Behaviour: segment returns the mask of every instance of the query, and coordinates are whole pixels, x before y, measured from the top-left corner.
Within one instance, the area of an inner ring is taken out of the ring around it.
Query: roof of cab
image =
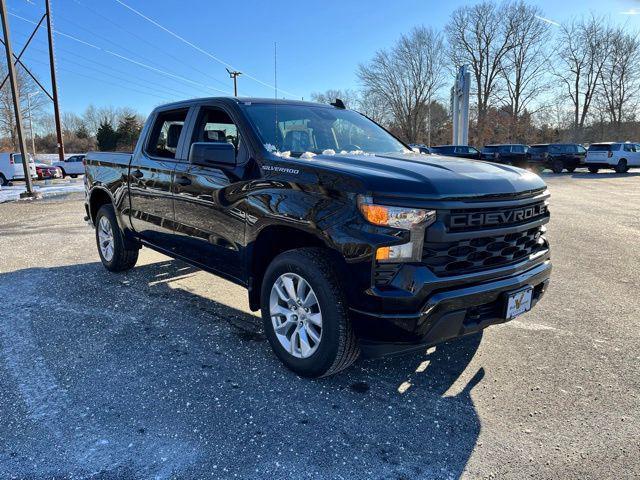
[[[294,105],[299,105],[332,108],[338,108],[331,105],[298,100],[280,99],[269,98],[247,97],[203,97],[179,101],[161,105],[157,107],[158,109],[177,108],[186,107],[194,105],[217,101],[228,103],[234,102],[237,104],[261,104]]]

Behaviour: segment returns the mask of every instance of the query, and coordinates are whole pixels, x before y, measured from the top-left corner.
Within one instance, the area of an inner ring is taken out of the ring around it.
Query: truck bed
[[[103,184],[112,186],[121,182],[125,182],[128,177],[129,168],[132,155],[130,153],[102,152],[89,152],[85,158],[87,185]]]

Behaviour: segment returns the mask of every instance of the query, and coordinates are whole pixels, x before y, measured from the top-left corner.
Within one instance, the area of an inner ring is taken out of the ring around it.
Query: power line
[[[75,28],[85,31],[94,37],[100,38],[108,44],[110,44],[130,54],[134,58],[142,59],[144,61],[149,62],[149,59],[146,58],[138,52],[120,44],[115,42],[111,39],[104,36],[94,30],[89,29],[66,16],[61,14],[57,14],[57,17],[75,26]],[[78,4],[90,10],[95,14],[100,16],[114,25],[126,31],[130,34],[151,45],[156,49],[158,45],[154,45],[134,33],[126,30],[118,24],[107,17],[94,10],[89,7],[84,5],[77,0],[73,0]],[[192,67],[186,65],[183,60],[171,54],[167,54],[175,59],[177,63],[191,70],[199,71],[199,72],[226,87],[227,83],[215,78],[204,72]],[[218,90],[213,87],[213,89]]]
[[[79,38],[60,31],[61,30],[54,30],[55,33],[80,43],[84,45],[103,52],[129,62],[163,75],[178,79],[185,82],[229,95],[230,95],[230,92],[223,90],[197,82],[182,76],[165,71],[144,63],[135,60],[125,56],[83,40]],[[32,24],[36,24],[31,20],[26,18],[12,12],[9,12],[10,15]]]
[[[117,22],[112,20],[112,19],[78,0],[74,0],[74,2],[97,15],[126,33],[134,37],[153,48],[157,48],[157,45],[152,43],[142,36],[137,34],[133,31],[124,27]],[[221,84],[226,86],[227,83],[198,68],[190,64],[186,64],[184,60],[175,55],[170,52],[164,52],[164,54],[186,67],[190,70],[195,71]]]
[[[154,85],[156,90],[164,90],[173,95],[178,95],[182,97],[189,98],[194,94],[180,90],[147,79],[142,77],[133,75],[125,70],[115,68],[87,57],[80,55],[75,52],[71,52],[63,48],[57,48],[60,51],[69,53],[59,59],[64,63],[71,63],[84,68],[91,68],[105,75],[136,84],[144,89]],[[32,47],[30,50],[34,52],[47,53],[40,49]],[[124,75],[124,77],[112,74],[116,72]],[[76,60],[83,60],[85,63],[80,62]],[[199,90],[198,95],[203,94]]]
[[[149,92],[151,91],[138,90],[127,85],[107,80],[101,77],[94,77],[78,71],[64,67],[58,66],[59,70],[79,76],[92,80],[111,85],[121,88],[126,89],[133,92],[142,94],[150,96],[164,100],[168,100],[166,96],[162,96],[155,93]],[[45,64],[46,62],[39,60],[31,60],[37,63]],[[174,100],[174,98],[170,98],[170,100]]]
[[[136,14],[179,40],[224,66],[234,70],[238,70],[230,64],[224,61],[191,42],[183,37],[172,31],[125,3],[121,0],[115,0],[115,1]],[[248,78],[269,88],[273,89],[275,85],[271,85],[250,75],[245,72],[244,75]],[[298,97],[300,96],[281,89],[279,91],[294,97]]]

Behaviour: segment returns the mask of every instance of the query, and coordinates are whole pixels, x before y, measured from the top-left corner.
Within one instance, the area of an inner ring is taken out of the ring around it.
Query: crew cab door
[[[243,259],[245,239],[245,214],[238,204],[243,183],[244,167],[249,157],[243,137],[229,110],[214,105],[201,107],[196,117],[191,135],[184,148],[185,154],[188,158],[191,145],[195,142],[220,143],[233,144],[236,154],[236,165],[218,165],[206,163],[192,163],[178,164],[175,172],[173,188],[177,239],[179,243],[179,253],[189,259],[234,280],[243,280]]]
[[[133,155],[129,171],[130,217],[133,228],[142,238],[160,247],[171,251],[175,250],[174,238],[174,209],[171,189],[173,172],[178,162],[187,160],[181,157],[181,147],[186,133],[185,124],[189,109],[160,111],[152,121],[149,132],[142,132],[146,136],[142,148],[138,147]]]

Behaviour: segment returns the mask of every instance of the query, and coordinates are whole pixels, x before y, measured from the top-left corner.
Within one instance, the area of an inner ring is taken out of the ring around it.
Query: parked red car
[[[53,166],[41,163],[36,163],[35,166],[38,179],[42,180],[43,179],[49,179],[62,178],[62,173],[60,168]]]

